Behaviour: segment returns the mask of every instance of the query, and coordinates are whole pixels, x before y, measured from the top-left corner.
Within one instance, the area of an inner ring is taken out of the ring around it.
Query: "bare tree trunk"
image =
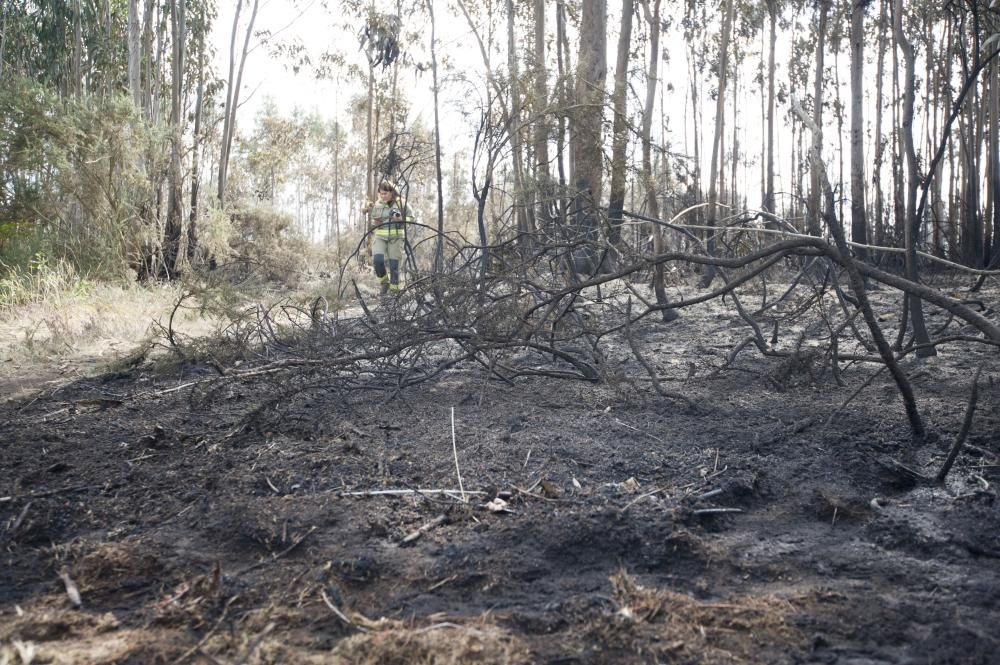
[[[718,77],[719,82],[718,87],[716,105],[715,128],[709,178],[709,198],[707,226],[712,227],[716,226],[718,197],[717,183],[720,171],[720,143],[722,139],[730,43],[735,7],[734,0],[726,0],[724,17],[720,41],[720,47]],[[707,288],[714,280],[717,271],[714,265],[708,265],[699,284],[700,288]],[[710,227],[707,246],[709,254],[714,254],[716,245],[714,232]]]
[[[145,119],[152,119],[154,115],[153,110],[153,104],[155,72],[157,61],[153,54],[153,30],[154,0],[144,0],[140,54],[140,73],[145,66],[145,84],[142,91],[142,106]]]
[[[141,76],[140,72],[141,52],[140,20],[138,4],[138,0],[129,0],[128,12],[128,61],[127,65],[129,89],[136,108],[141,108]]]
[[[74,36],[71,67],[72,84],[71,91],[75,97],[80,98],[83,93],[82,68],[83,36],[82,38],[82,13],[81,0],[73,0],[73,8],[74,24],[73,22]]]
[[[653,177],[651,131],[656,89],[658,81],[659,45],[661,18],[660,14],[661,0],[653,0],[653,5],[650,9],[650,0],[641,0],[644,14],[650,30],[649,64],[647,72],[647,90],[641,126],[643,182],[646,191],[647,209],[649,216],[654,219],[659,219],[660,210],[654,176]],[[661,262],[656,263],[653,278],[653,287],[658,306],[665,306],[667,302],[663,266]],[[661,254],[664,250],[663,233],[660,224],[653,223],[653,250],[655,255]],[[662,312],[663,321],[668,322],[679,317],[675,309],[664,308]]]
[[[517,46],[515,32],[515,13],[513,0],[506,0],[508,48],[508,69],[511,82],[510,86],[511,102],[507,120],[509,134],[511,141],[513,173],[515,184],[514,199],[515,211],[521,243],[528,242],[534,230],[533,211],[527,192],[525,175],[524,144],[521,131],[521,113],[523,102],[523,96],[520,89],[520,78],[517,57]]]
[[[170,123],[172,134],[168,182],[168,203],[163,245],[164,263],[168,278],[178,274],[180,270],[182,258],[180,250],[183,222],[181,155],[183,136],[182,105],[183,80],[185,68],[186,30],[186,0],[170,0],[171,22],[172,64],[171,87],[171,108]]]
[[[851,236],[854,243],[867,244],[867,228],[865,199],[863,93],[864,45],[864,5],[857,2],[852,4],[850,36],[851,44],[851,68],[850,72],[851,102],[851,138],[850,142],[851,186]],[[861,260],[867,259],[867,251],[863,248],[854,248]]]
[[[233,75],[236,64],[235,44],[237,36],[240,10],[243,0],[238,0],[236,15],[234,19],[230,44],[230,62],[226,105],[224,109],[224,122],[222,142],[220,153],[217,197],[221,206],[224,205],[224,198],[227,181],[230,153],[235,131],[235,126],[244,69],[249,49],[249,45],[259,6],[259,0],[253,0],[251,16],[246,27],[241,57],[234,82]]]
[[[7,19],[9,10],[5,8],[0,10],[0,78],[3,78],[4,66],[4,60],[7,26]]]
[[[813,97],[813,121],[818,129],[812,136],[812,149],[822,159],[823,129],[823,111],[824,69],[826,37],[830,0],[818,0],[818,18],[816,40],[816,62]],[[820,174],[810,170],[810,186],[807,211],[807,229],[810,234],[818,237],[822,236],[821,214],[821,191]]]
[[[987,264],[990,268],[994,268],[1000,264],[1000,62],[994,61],[991,67],[990,87],[990,118],[991,128],[989,142],[989,167],[988,171],[989,179],[988,195],[992,210],[991,220],[992,234]]]
[[[534,143],[536,179],[542,186],[543,195],[549,180],[548,123],[546,119],[547,111],[547,73],[545,53],[546,36],[545,31],[545,0],[534,0],[534,107],[535,111],[534,128]]]
[[[602,138],[604,99],[607,66],[606,57],[606,0],[582,0],[579,49],[575,93],[575,102],[571,118],[570,154],[575,200],[574,205],[575,227],[583,242],[582,251],[574,255],[574,263],[579,271],[593,273],[598,270],[596,245],[603,179],[603,161]]]
[[[702,137],[700,129],[703,125],[702,120],[703,109],[700,103],[700,97],[698,83],[698,77],[695,65],[696,57],[694,42],[692,40],[687,51],[690,67],[690,72],[688,78],[690,89],[691,115],[692,121],[693,169],[689,190],[693,197],[690,205],[701,203],[702,199],[702,182],[701,155]],[[704,221],[703,208],[697,208],[694,215],[695,222],[700,225]]]
[[[623,0],[612,102],[613,106],[613,116],[611,171],[611,178],[608,213],[609,229],[609,239],[612,245],[618,244],[620,238],[626,189],[626,153],[628,138],[628,127],[627,92],[629,59],[634,8],[634,0]],[[655,88],[655,79],[648,84]],[[647,107],[646,114],[651,113],[652,109]]]
[[[563,0],[557,0],[557,41],[558,94],[560,107],[558,118],[557,148],[558,158],[558,168],[560,191],[565,193],[567,185],[566,166],[565,160],[566,156],[567,109],[569,97],[567,87],[569,60],[566,30],[565,5]],[[565,206],[561,204],[561,214],[565,223]]]
[[[431,38],[430,47],[432,67],[434,109],[435,137],[435,161],[437,192],[437,239],[435,255],[435,271],[442,271],[444,264],[444,228],[443,193],[441,161],[440,127],[438,97],[438,74],[436,52],[436,23],[433,5],[435,0],[427,0],[427,6],[429,11],[431,23]]]
[[[198,51],[198,84],[194,112],[194,124],[192,141],[190,205],[186,252],[189,262],[194,262],[199,246],[199,215],[200,171],[202,119],[203,115],[206,61],[205,54],[205,34],[204,30],[199,34]]]
[[[914,114],[915,80],[915,53],[902,28],[902,0],[896,0],[896,9],[894,19],[894,29],[897,41],[903,52],[905,72],[901,137],[905,148],[907,169],[906,208],[904,235],[907,278],[914,282],[919,282],[916,249],[920,236],[922,221],[916,205],[919,180],[916,152],[914,146],[912,126]],[[923,314],[922,301],[917,297],[907,295],[907,300],[914,333],[914,340],[918,347],[915,354],[919,357],[926,357],[936,355],[936,348],[930,345]]]
[[[886,241],[886,235],[884,225],[885,208],[881,173],[884,160],[884,144],[882,130],[884,98],[883,93],[887,22],[887,3],[882,2],[880,10],[879,23],[878,54],[876,72],[875,122],[874,131],[875,155],[872,176],[872,181],[875,199],[874,220],[873,230],[876,245],[884,245]]]
[[[365,179],[366,201],[372,203],[375,199],[374,168],[374,150],[375,138],[374,115],[375,99],[374,76],[374,65],[369,61],[367,81],[368,85],[366,116],[366,170]]]
[[[768,86],[767,100],[766,145],[765,187],[762,207],[769,212],[775,213],[774,170],[774,155],[775,151],[774,130],[775,96],[776,62],[776,34],[777,0],[767,0],[769,20],[768,75],[767,73]]]

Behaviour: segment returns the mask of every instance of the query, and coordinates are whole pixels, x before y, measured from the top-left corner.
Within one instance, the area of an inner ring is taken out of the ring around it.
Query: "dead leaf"
[[[561,492],[557,485],[550,481],[543,478],[539,483],[541,487],[543,495],[549,498],[559,498]]]
[[[579,490],[582,490],[582,486],[580,482],[574,477],[572,479],[572,483],[575,488]]]
[[[633,477],[631,477],[622,483],[621,482],[621,487],[626,491],[631,493],[635,492],[639,489],[640,485],[638,481]]]
[[[492,512],[506,512],[508,513],[513,512],[509,507],[508,502],[498,497],[485,504],[486,509]]]

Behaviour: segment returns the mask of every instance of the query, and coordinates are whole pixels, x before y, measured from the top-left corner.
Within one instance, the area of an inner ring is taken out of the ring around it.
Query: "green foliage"
[[[64,99],[34,81],[16,77],[0,89],[0,260],[7,266],[27,269],[34,256],[45,256],[56,262],[66,260],[78,273],[120,277],[134,261],[142,242],[137,213],[141,202],[149,199],[149,183],[143,172],[141,155],[161,140],[137,117],[130,101],[123,97]]]
[[[231,211],[229,217],[231,228],[228,233],[229,256],[233,258],[247,274],[269,282],[278,282],[287,286],[296,286],[304,273],[304,261],[308,253],[308,242],[295,230],[293,220],[290,215],[267,208],[260,207]]]
[[[40,253],[33,256],[25,267],[0,265],[3,273],[0,277],[0,312],[9,312],[19,306],[31,303],[49,302],[58,305],[64,298],[86,296],[92,289],[95,283],[81,277],[70,263],[64,260],[53,260]]]

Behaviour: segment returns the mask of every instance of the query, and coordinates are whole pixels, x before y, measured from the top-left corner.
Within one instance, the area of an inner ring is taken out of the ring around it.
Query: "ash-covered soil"
[[[1000,510],[996,501],[1000,447],[1000,362],[992,346],[945,346],[937,358],[904,361],[931,436],[914,443],[896,387],[885,371],[849,400],[878,368],[864,362],[840,367],[841,387],[824,364],[762,357],[749,347],[721,372],[727,355],[746,333],[738,317],[709,305],[687,308],[682,319],[666,325],[645,319],[631,331],[668,392],[685,395],[691,403],[659,396],[627,346],[612,347],[606,379],[596,384],[541,377],[497,381],[479,365],[461,364],[398,394],[317,388],[275,405],[267,419],[245,427],[245,414],[275,386],[248,378],[213,383],[214,370],[191,363],[168,371],[149,368],[85,379],[0,406],[0,663],[790,663],[1000,663]],[[943,486],[907,472],[934,476],[961,428],[975,370],[983,367],[968,444]]]

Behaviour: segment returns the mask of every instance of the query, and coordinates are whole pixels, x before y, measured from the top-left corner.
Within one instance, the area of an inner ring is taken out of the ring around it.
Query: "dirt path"
[[[248,381],[213,384],[211,369],[186,365],[167,377],[142,371],[82,379],[52,395],[2,405],[0,659],[31,648],[35,662],[70,663],[880,663],[996,663],[999,651],[1000,511],[996,503],[1000,364],[994,354],[976,349],[909,366],[933,439],[913,445],[894,385],[880,376],[849,407],[836,411],[872,370],[845,371],[845,387],[837,387],[828,373],[789,373],[781,363],[749,356],[721,375],[712,372],[733,344],[722,332],[733,326],[713,310],[692,311],[666,331],[654,325],[637,331],[672,391],[685,393],[698,408],[653,396],[633,360],[619,383],[595,386],[540,378],[486,383],[478,368],[458,368],[387,403],[378,395],[311,391],[250,431],[239,425],[263,388]],[[916,482],[893,461],[930,473],[937,470],[961,421],[973,367],[985,368],[971,444],[944,487]],[[418,488],[457,491],[426,494],[374,494]],[[71,605],[66,578],[79,590],[82,606]],[[452,432],[457,461],[469,502],[459,495]],[[714,340],[683,348],[676,340]]]

